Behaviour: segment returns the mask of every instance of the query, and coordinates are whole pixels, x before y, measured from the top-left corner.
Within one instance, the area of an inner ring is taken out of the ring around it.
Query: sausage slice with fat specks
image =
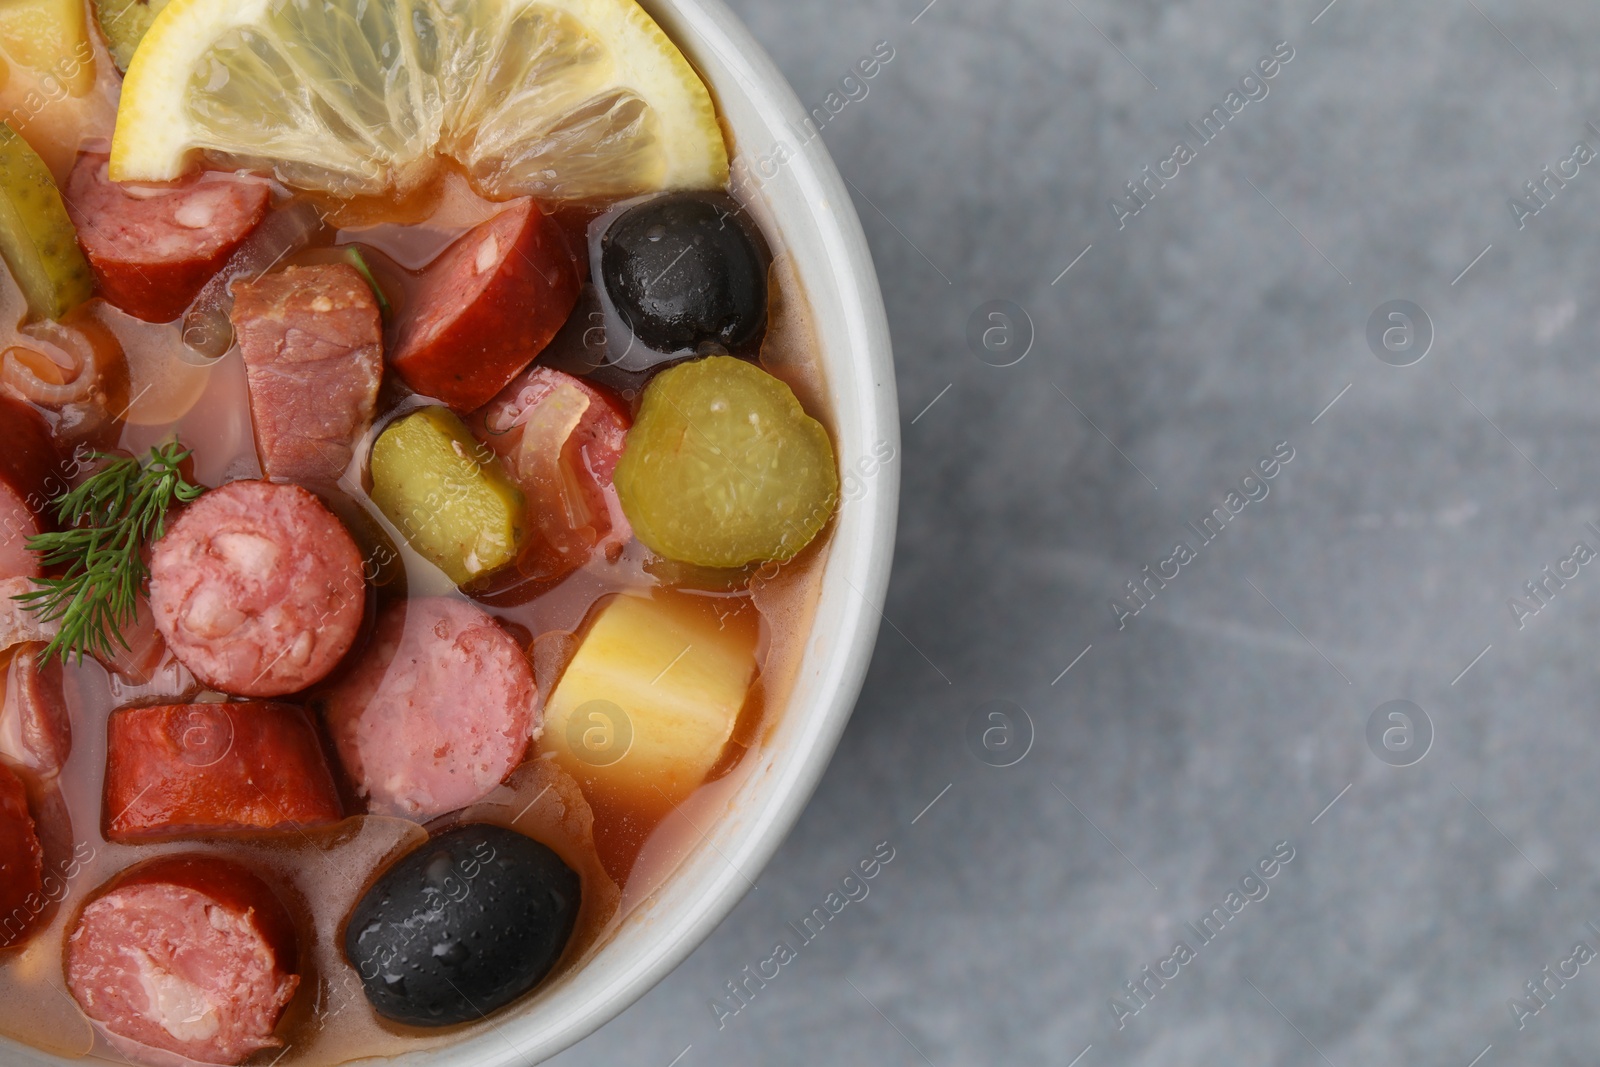
[[[581,285],[577,265],[559,225],[543,214],[533,199],[522,199],[473,229],[440,255],[424,272],[418,297],[406,315],[390,362],[412,390],[440,400],[461,413],[474,410],[491,399],[540,353],[560,329],[576,304]]]
[[[337,822],[344,813],[314,724],[303,709],[284,704],[253,702],[129,707],[114,711],[109,720],[103,823],[106,839],[124,844],[189,836],[291,830]]]
[[[246,368],[251,408],[262,465],[268,479],[306,484],[332,484],[346,471],[355,443],[372,424],[383,370],[381,317],[371,289],[354,267],[344,263],[289,268],[236,286],[231,316]]]
[[[270,886],[245,867],[212,856],[188,855],[157,859],[121,875],[84,909],[66,944],[67,983],[75,1000],[126,1056],[151,1062],[155,1050],[206,1063],[237,1064],[259,1050],[282,1046],[272,1032],[299,984],[296,938],[291,917]]]
[[[0,764],[0,948],[7,948],[20,943],[35,926],[44,911],[45,899],[42,895],[43,852],[34,820],[30,812],[25,785],[19,777],[4,764]]]
[[[82,155],[65,183],[64,200],[96,279],[100,295],[129,314],[152,323],[175,320],[265,216],[272,192],[263,180],[229,173],[203,172],[166,185],[123,184],[110,181],[106,155],[89,153]]]
[[[155,323],[175,320],[264,218],[271,198],[270,186],[259,179],[223,172],[204,172],[164,185],[111,182],[106,155],[85,153],[68,176],[63,197],[102,296],[132,316]]]
[[[352,646],[364,613],[366,590],[360,551],[338,518],[312,494],[298,486],[239,480],[207,493],[186,509],[151,551],[150,601],[157,628],[175,657],[207,686],[242,697],[274,697],[302,690],[322,680]]]
[[[380,616],[370,645],[342,679],[319,699],[341,761],[373,813],[390,814],[422,821],[482,800],[520,763],[531,739],[537,735],[536,689],[532,670],[521,648],[494,619],[471,603],[447,598],[422,598],[395,605]]]

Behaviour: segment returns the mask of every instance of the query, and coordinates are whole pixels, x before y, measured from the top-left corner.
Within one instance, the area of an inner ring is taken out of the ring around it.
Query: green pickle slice
[[[428,407],[403,417],[386,428],[374,444],[371,457],[372,500],[420,555],[437,565],[456,585],[464,585],[509,563],[516,557],[523,534],[524,498],[501,467],[497,456],[476,440],[462,420],[445,407]]]
[[[756,561],[789,560],[813,540],[830,518],[838,498],[838,477],[832,444],[824,427],[805,412],[787,384],[750,363],[733,357],[717,356],[675,366],[650,381],[613,478],[623,510],[641,543],[665,558],[708,567],[739,567]]]
[[[0,124],[0,253],[27,301],[30,317],[58,319],[92,295],[93,279],[89,266],[78,245],[76,233],[49,170],[27,142],[8,125]]]
[[[140,42],[169,0],[99,0],[95,5],[97,19],[107,39],[112,57],[119,71],[126,71]]]

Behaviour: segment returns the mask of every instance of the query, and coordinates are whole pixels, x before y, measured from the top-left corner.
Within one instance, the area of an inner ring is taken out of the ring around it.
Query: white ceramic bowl
[[[790,258],[811,308],[841,468],[847,475],[845,499],[825,564],[821,592],[797,680],[771,734],[743,761],[737,786],[665,883],[632,910],[613,937],[586,965],[453,1044],[390,1060],[393,1067],[518,1067],[544,1060],[580,1040],[617,1015],[680,964],[735,906],[779,845],[816,787],[854,707],[874,646],[892,558],[898,494],[899,428],[890,339],[873,264],[848,193],[819,137],[802,148],[796,133],[806,112],[768,56],[720,0],[642,0],[644,5],[707,78],[733,138],[741,196],[756,199],[765,224]],[[68,1067],[85,1061],[61,1060],[0,1039],[0,1061]],[[771,162],[781,144],[789,157],[780,164]]]

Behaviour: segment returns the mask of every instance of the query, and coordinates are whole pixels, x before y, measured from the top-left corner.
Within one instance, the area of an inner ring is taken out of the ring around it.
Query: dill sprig
[[[36,590],[13,597],[45,622],[60,621],[60,630],[44,651],[43,660],[55,654],[64,664],[73,654],[81,661],[85,653],[113,657],[113,641],[131,650],[122,631],[136,620],[137,601],[149,573],[142,554],[144,545],[163,536],[166,513],[175,502],[189,503],[205,491],[185,481],[178,467],[191,454],[175,442],[152,449],[144,460],[94,453],[90,461],[109,461],[105,467],[52,502],[62,530],[31,536],[27,547],[38,555],[45,570],[65,566],[62,576],[36,580]]]

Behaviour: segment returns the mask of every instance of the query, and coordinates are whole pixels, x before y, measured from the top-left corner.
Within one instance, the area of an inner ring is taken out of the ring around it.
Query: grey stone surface
[[[1600,966],[1584,966],[1518,1022],[1508,1002],[1599,934],[1600,855],[1594,847],[1600,564],[1585,567],[1519,621],[1509,602],[1581,542],[1600,550],[1597,328],[1600,323],[1600,161],[1585,166],[1520,228],[1507,200],[1585,141],[1600,150],[1600,8],[1575,0],[1327,1],[963,0],[794,3],[735,1],[805,101],[815,105],[881,39],[896,57],[823,133],[856,198],[882,278],[897,349],[904,436],[902,525],[885,629],[854,721],[814,801],[753,892],[704,946],[639,1004],[556,1063],[658,1065],[740,1064],[1127,1065],[1592,1064],[1600,1025]],[[721,1029],[711,1004],[883,840],[896,854],[872,885]],[[997,698],[1026,707],[1037,733],[1026,759],[1002,770],[975,759],[962,737],[974,709]],[[967,317],[994,298],[1026,308],[1037,338],[1021,364],[988,367],[966,345]],[[1394,298],[1424,307],[1437,335],[1419,364],[1391,367],[1368,349],[1368,316]],[[1394,698],[1420,705],[1435,734],[1425,759],[1397,768],[1368,749],[1367,719]],[[1209,145],[1187,131],[1281,40],[1295,55]],[[1294,856],[1208,945],[1189,930],[1282,841]],[[1282,441],[1294,456],[1208,545],[1190,529]],[[1120,229],[1109,200],[1183,137],[1198,154]],[[1121,631],[1109,603],[1182,540],[1197,554]],[[1110,1001],[1181,941],[1195,954],[1120,1030]]]

